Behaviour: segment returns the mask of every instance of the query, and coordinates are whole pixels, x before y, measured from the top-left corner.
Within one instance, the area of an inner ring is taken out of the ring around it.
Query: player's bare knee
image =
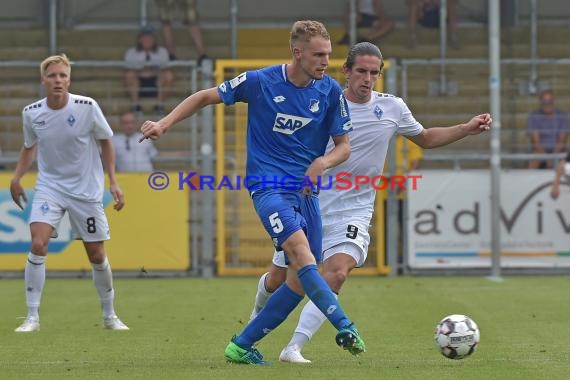
[[[323,273],[324,278],[327,283],[334,292],[338,293],[346,280],[348,276],[348,272],[341,268],[339,268],[334,270],[330,270]]]
[[[270,271],[269,274],[266,278],[265,283],[265,289],[269,292],[274,292],[281,284],[285,282],[286,278],[286,268],[273,267]]]
[[[92,254],[88,254],[88,256],[90,263],[95,264],[101,264],[104,262],[105,258],[105,254],[103,253],[96,253]]]
[[[31,248],[31,252],[35,255],[42,256],[46,256],[48,251],[48,240],[38,237],[33,237],[32,240]]]
[[[265,283],[265,287],[266,291],[272,293],[280,286],[282,282],[279,282],[279,280],[270,275],[271,276],[266,277]]]
[[[290,267],[296,270],[310,264],[315,264],[316,262],[309,248],[306,245],[301,244],[292,246],[290,250],[285,250],[289,258],[290,262],[289,267]]]
[[[100,264],[104,262],[106,256],[105,254],[104,247],[102,242],[85,242],[84,244],[89,261],[93,264]]]

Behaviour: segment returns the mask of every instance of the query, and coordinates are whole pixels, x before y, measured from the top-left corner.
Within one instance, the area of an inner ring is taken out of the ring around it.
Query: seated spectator
[[[560,110],[555,107],[555,98],[552,90],[548,89],[539,93],[539,109],[530,113],[528,118],[527,131],[531,145],[531,151],[534,153],[559,153],[564,152],[570,129],[568,114]],[[532,160],[529,164],[529,168],[533,169],[540,168],[553,168],[552,160],[542,161]]]
[[[198,65],[200,65],[204,59],[209,59],[206,52],[199,23],[199,17],[196,6],[197,0],[155,0],[159,10],[163,37],[165,46],[169,53],[169,58],[174,61],[177,57],[172,28],[172,21],[177,13],[181,15],[183,23],[188,29],[198,56]]]
[[[138,112],[143,112],[140,103],[140,98],[156,98],[157,102],[154,107],[155,113],[159,115],[164,114],[164,100],[167,96],[167,92],[173,83],[174,75],[172,71],[168,67],[169,59],[168,52],[165,48],[158,45],[154,29],[149,25],[142,27],[138,34],[136,46],[128,49],[124,57],[126,69],[125,76],[125,86],[132,103],[133,111]]]
[[[371,30],[364,36],[359,36],[356,38],[357,42],[367,41],[372,42],[381,38],[393,30],[395,24],[393,20],[386,18],[383,9],[382,0],[357,0],[357,16],[356,23],[357,28],[368,28]],[[347,9],[345,13],[345,25],[346,31],[343,37],[338,42],[339,44],[348,45],[350,42],[350,37],[349,33],[350,27],[350,13],[349,4],[347,3]]]
[[[440,24],[440,0],[408,0],[408,24],[410,36],[409,46],[414,49],[417,44],[417,36],[416,29],[417,23],[427,28],[439,28]],[[455,49],[459,47],[457,31],[458,16],[457,13],[457,0],[447,0],[447,21],[449,29],[448,34],[451,47]]]
[[[120,121],[122,133],[118,133],[113,136],[113,144],[115,149],[116,161],[116,172],[152,172],[153,168],[152,159],[158,155],[158,151],[154,146],[152,140],[146,139],[139,143],[142,134],[138,130],[138,121],[135,112],[125,112],[120,117]]]

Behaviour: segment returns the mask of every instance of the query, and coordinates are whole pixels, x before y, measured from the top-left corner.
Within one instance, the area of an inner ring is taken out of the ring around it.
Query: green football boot
[[[227,362],[239,364],[267,365],[270,363],[263,360],[263,356],[258,350],[253,347],[249,349],[245,349],[239,346],[235,342],[236,336],[234,336],[226,348],[224,354]]]
[[[354,323],[341,328],[337,334],[335,339],[337,344],[342,348],[349,351],[353,355],[357,355],[365,352],[366,350],[364,341],[361,337]]]

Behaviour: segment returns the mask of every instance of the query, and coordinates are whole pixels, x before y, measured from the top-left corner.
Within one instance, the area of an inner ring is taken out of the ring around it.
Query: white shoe
[[[108,318],[104,318],[103,323],[105,329],[116,330],[129,330],[129,328],[115,315],[112,316]]]
[[[281,352],[279,357],[279,361],[283,362],[296,363],[311,363],[311,361],[304,358],[302,355],[298,346],[294,345],[295,346],[286,346]]]
[[[40,331],[40,325],[39,320],[29,317],[27,317],[21,325],[14,330],[16,332],[29,332]]]

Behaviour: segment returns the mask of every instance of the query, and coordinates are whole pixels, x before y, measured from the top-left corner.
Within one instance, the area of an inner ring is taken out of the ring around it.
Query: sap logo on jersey
[[[273,127],[273,131],[289,135],[304,127],[309,124],[312,120],[311,118],[307,118],[285,114],[277,113]]]

